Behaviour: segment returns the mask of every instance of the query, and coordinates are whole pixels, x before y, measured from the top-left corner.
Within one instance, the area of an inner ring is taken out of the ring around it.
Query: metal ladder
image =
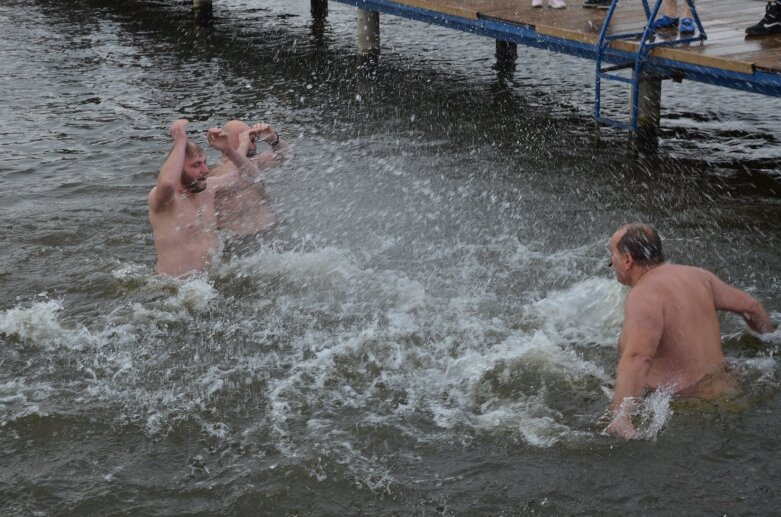
[[[669,41],[653,42],[657,30],[652,27],[655,22],[663,0],[656,0],[653,9],[649,9],[648,0],[642,0],[647,22],[642,32],[621,33],[608,35],[609,26],[620,0],[612,0],[600,33],[596,51],[596,70],[594,116],[597,126],[604,125],[609,125],[636,132],[638,128],[638,121],[639,87],[641,80],[641,74],[647,58],[653,49],[657,47],[682,45],[698,41],[702,44],[707,38],[706,34],[696,10],[693,0],[685,0],[690,9],[697,28],[696,35]],[[631,85],[631,98],[630,119],[629,123],[602,116],[601,111],[601,80],[606,80],[627,83]],[[639,38],[639,47],[634,60],[602,68],[603,55],[613,40],[631,40]],[[633,67],[633,73],[631,77],[625,77],[611,73],[616,71]]]

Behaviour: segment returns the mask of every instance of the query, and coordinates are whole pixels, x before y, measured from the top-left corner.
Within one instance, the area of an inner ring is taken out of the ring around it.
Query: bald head
[[[222,128],[224,132],[228,134],[230,144],[233,149],[238,149],[239,145],[239,136],[244,132],[251,129],[249,125],[244,122],[240,120],[231,120],[225,124]]]
[[[618,239],[616,246],[619,252],[630,254],[635,263],[641,266],[653,266],[661,264],[665,261],[660,238],[657,231],[651,225],[643,223],[633,223],[621,227],[614,236]]]

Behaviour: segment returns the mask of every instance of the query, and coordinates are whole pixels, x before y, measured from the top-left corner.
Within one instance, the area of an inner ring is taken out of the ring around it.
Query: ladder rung
[[[633,79],[620,76],[614,74],[602,73],[600,70],[600,77],[604,79],[609,80],[631,84]]]
[[[606,41],[610,41],[620,39],[631,39],[636,38],[642,36],[645,32],[635,32],[633,33],[626,33],[607,35],[605,38]]]
[[[635,62],[629,62],[625,63],[611,66],[601,69],[601,72],[604,73],[620,70],[634,67],[635,66]]]

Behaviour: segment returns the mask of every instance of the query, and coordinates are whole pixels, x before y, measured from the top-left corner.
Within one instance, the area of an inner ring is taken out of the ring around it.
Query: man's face
[[[195,193],[199,193],[206,189],[207,181],[208,168],[205,155],[197,155],[190,157],[185,157],[185,161],[182,173],[182,184],[188,192]]]
[[[614,234],[610,241],[609,247],[610,253],[610,263],[613,268],[614,269],[617,281],[625,285],[628,285],[628,271],[631,266],[631,262],[628,258],[628,254],[620,252],[618,248],[618,242],[623,235],[623,231],[619,231]]]
[[[248,158],[250,158],[254,157],[257,153],[256,137],[253,135],[251,136],[250,137],[250,142],[246,154]]]

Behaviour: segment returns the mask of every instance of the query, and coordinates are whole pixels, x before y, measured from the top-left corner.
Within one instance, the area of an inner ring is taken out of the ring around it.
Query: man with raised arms
[[[203,271],[212,261],[220,247],[215,208],[215,195],[219,192],[234,193],[240,188],[243,181],[257,176],[259,172],[256,166],[243,154],[231,148],[228,135],[220,129],[209,129],[207,139],[210,145],[226,155],[235,165],[235,170],[218,178],[207,179],[208,170],[205,153],[201,147],[188,141],[185,129],[188,121],[182,118],[173,123],[170,130],[174,145],[160,171],[156,185],[148,195],[149,215],[155,240],[158,258],[156,272],[176,277],[182,277]],[[248,141],[253,133],[250,129],[240,137]]]
[[[636,400],[649,390],[666,389],[679,395],[708,399],[739,393],[737,382],[725,369],[717,310],[727,310],[741,315],[752,330],[761,333],[773,332],[773,327],[762,304],[744,292],[723,282],[711,272],[695,267],[665,263],[659,236],[654,228],[646,224],[629,224],[618,229],[610,240],[611,262],[618,281],[631,287],[625,303],[625,318],[618,346],[620,355],[616,376],[614,397],[610,406],[614,416],[607,432],[629,439],[636,434],[630,418]]]
[[[275,221],[275,216],[270,206],[263,182],[257,177],[247,178],[239,177],[240,185],[233,196],[223,192],[217,193],[215,203],[219,228],[228,230],[238,235],[249,235],[256,234],[270,227]],[[257,166],[258,170],[263,171],[279,164],[289,156],[289,145],[267,124],[256,124],[251,127],[241,120],[233,120],[226,123],[222,129],[228,135],[231,150],[235,150],[247,157]],[[236,171],[236,164],[224,150],[219,163],[209,171],[209,178],[218,178]],[[257,154],[257,143],[259,139],[270,146],[270,150]],[[240,136],[251,130],[249,139],[241,139]]]

